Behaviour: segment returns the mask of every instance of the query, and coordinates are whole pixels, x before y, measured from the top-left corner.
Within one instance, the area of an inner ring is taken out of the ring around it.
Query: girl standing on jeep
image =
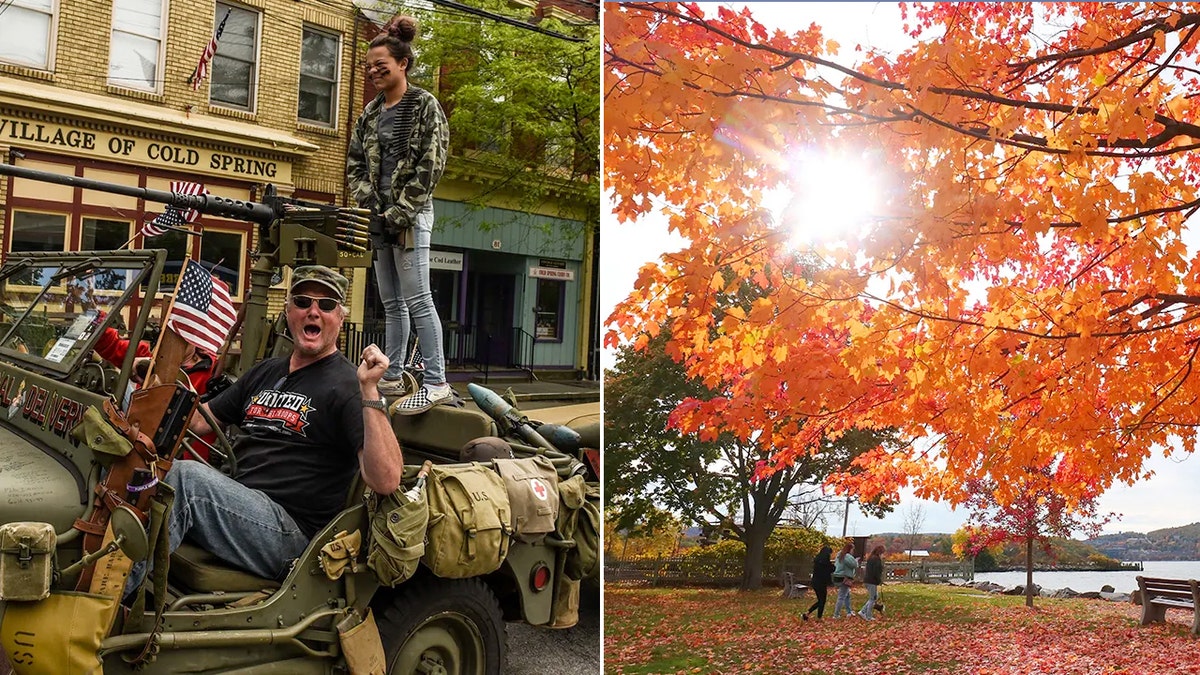
[[[429,261],[430,243],[434,220],[433,192],[444,170],[449,138],[448,122],[436,97],[407,80],[414,58],[411,42],[416,37],[416,19],[400,16],[370,43],[365,65],[367,79],[381,92],[367,105],[352,131],[347,166],[350,190],[360,208],[373,210],[372,238],[376,281],[385,312],[386,354],[391,364],[378,388],[386,397],[403,393],[402,372],[409,335],[410,316],[415,326],[425,366],[424,384],[394,407],[396,414],[416,414],[453,399],[453,391],[446,381],[440,320],[432,299]]]

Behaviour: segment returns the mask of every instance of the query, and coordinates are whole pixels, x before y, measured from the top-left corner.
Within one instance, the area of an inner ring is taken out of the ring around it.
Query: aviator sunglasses
[[[315,300],[319,309],[323,312],[328,313],[333,311],[339,304],[339,300],[332,298],[319,298],[303,295],[293,295],[291,298],[293,305],[299,309],[306,310],[310,308]]]

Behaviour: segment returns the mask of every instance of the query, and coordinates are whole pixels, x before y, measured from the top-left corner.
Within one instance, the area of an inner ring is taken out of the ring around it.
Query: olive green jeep
[[[150,501],[104,488],[106,475],[123,461],[130,439],[143,438],[163,462],[183,461],[201,441],[186,431],[186,421],[197,401],[176,395],[156,417],[135,419],[124,412],[135,371],[133,349],[120,365],[110,365],[93,354],[96,342],[107,327],[121,327],[134,343],[144,336],[153,317],[152,299],[163,291],[164,250],[11,253],[0,269],[0,640],[0,673],[100,672],[285,674],[320,673],[501,673],[506,658],[506,621],[522,621],[536,626],[570,627],[582,577],[598,579],[598,564],[586,560],[582,574],[575,539],[558,529],[539,537],[510,537],[499,568],[460,579],[417,564],[408,578],[389,588],[367,564],[373,525],[361,481],[346,496],[345,509],[318,534],[282,579],[260,578],[222,564],[214,555],[186,542],[167,558],[159,525],[170,507],[170,495]],[[283,264],[366,265],[364,250],[337,238],[333,212],[314,209],[322,217],[296,221],[280,201],[246,205],[205,196],[175,195],[23,170],[26,177],[117,191],[259,223],[260,244],[240,335],[240,354],[228,360],[233,376],[264,355],[287,352],[287,336],[265,314],[270,276]],[[459,449],[477,437],[504,437],[518,457],[541,457],[561,482],[586,485],[586,501],[573,506],[599,514],[595,469],[582,462],[586,449],[600,445],[594,417],[564,427],[584,431],[560,447],[537,432],[541,425],[481,387],[481,408],[439,406],[417,417],[392,417],[406,460],[403,491],[415,488],[424,461],[445,469],[460,466]],[[155,569],[133,602],[102,583],[114,568],[150,557]],[[220,434],[211,455],[218,469],[236,471],[228,440]],[[73,281],[88,278],[90,299],[62,312]],[[599,526],[597,515],[588,526],[590,536]],[[106,525],[89,534],[88,523]],[[161,342],[155,360],[168,350]]]

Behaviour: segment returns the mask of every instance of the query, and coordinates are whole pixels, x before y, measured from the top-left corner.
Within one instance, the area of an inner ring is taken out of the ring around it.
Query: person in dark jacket
[[[832,577],[834,566],[832,559],[832,548],[826,544],[818,553],[814,560],[812,574],[811,586],[816,596],[816,601],[802,615],[802,620],[808,620],[810,614],[815,611],[818,619],[822,618],[826,603],[828,589],[833,583]]]
[[[883,583],[884,565],[881,557],[886,548],[881,545],[874,548],[868,558],[865,567],[864,582],[868,595],[868,599],[858,614],[864,619],[869,621],[874,619],[873,611],[878,601],[879,588]]]

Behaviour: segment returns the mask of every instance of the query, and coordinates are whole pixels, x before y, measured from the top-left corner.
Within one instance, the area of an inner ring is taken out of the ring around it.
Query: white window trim
[[[54,72],[56,64],[55,60],[57,43],[57,34],[58,20],[60,16],[60,0],[52,0],[49,24],[46,65],[42,67],[22,62],[0,60],[4,64],[41,71]],[[43,13],[42,10],[28,7],[22,4],[21,9]],[[18,4],[13,0],[13,5]]]
[[[257,114],[257,91],[259,87],[263,36],[263,18],[264,10],[260,8],[226,0],[220,0],[213,4],[214,10],[212,31],[215,32],[219,21],[220,13],[216,11],[219,3],[253,13],[256,17],[255,48],[254,64],[248,106],[244,109],[228,103],[214,100],[212,96],[211,82],[215,74],[210,60],[209,73],[207,79],[209,86],[209,106],[242,113]],[[213,36],[210,32],[209,39]]]
[[[330,37],[336,40],[336,60],[331,99],[330,122],[327,123],[303,118],[299,115],[300,80],[303,76],[302,70],[303,64],[303,40],[299,52],[299,66],[297,84],[297,119],[300,123],[336,129],[338,125],[339,114],[340,90],[342,83],[342,69],[343,61],[342,56],[344,47],[342,34],[335,30],[305,22],[302,26],[302,41],[304,32],[310,31]]]
[[[119,88],[150,92],[156,94],[163,94],[165,79],[165,56],[170,5],[169,0],[161,0],[160,24],[158,41],[159,45],[157,59],[156,72],[158,76],[152,87],[144,88],[127,80],[114,81],[110,79],[105,79],[109,85]],[[110,20],[110,49],[108,65],[111,70],[112,54],[112,33],[119,29],[111,25],[112,18]],[[150,39],[149,36],[143,35],[130,30],[121,29],[121,32]],[[112,14],[115,18],[115,7]]]

